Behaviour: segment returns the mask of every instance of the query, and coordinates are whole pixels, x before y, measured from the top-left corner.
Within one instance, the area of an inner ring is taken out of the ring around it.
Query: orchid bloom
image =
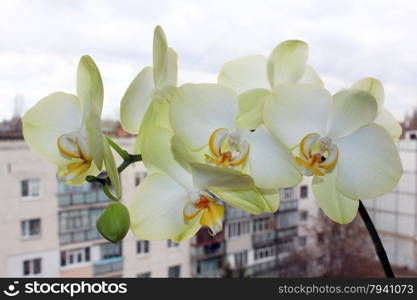
[[[101,76],[95,62],[88,56],[83,56],[79,61],[77,76],[77,95],[58,92],[52,94],[42,99],[23,116],[23,133],[27,145],[43,159],[58,166],[58,177],[68,184],[75,185],[83,184],[87,175],[97,175],[104,162],[119,196],[120,194],[120,184],[113,156],[103,136],[101,126],[101,114],[103,103],[103,86]]]
[[[252,55],[241,57],[225,63],[222,67],[218,77],[218,83],[231,88],[239,95],[239,113],[237,119],[237,123],[242,127],[252,129],[256,128],[262,124],[262,112],[265,99],[270,95],[273,88],[279,84],[310,84],[324,86],[322,81],[311,66],[307,64],[308,52],[308,46],[305,42],[297,40],[288,40],[277,45],[273,50],[268,57],[261,55]]]
[[[169,127],[168,112],[168,105],[177,84],[177,64],[178,58],[176,52],[168,46],[165,34],[161,27],[157,26],[154,31],[153,48],[153,67],[148,66],[141,70],[131,83],[125,93],[121,101],[120,112],[120,118],[123,129],[132,134],[138,134],[134,153],[141,153],[141,144],[146,131],[153,126]]]
[[[203,226],[207,227],[213,235],[222,229],[224,211],[223,201],[252,213],[261,213],[264,209],[265,204],[262,196],[253,185],[253,181],[250,177],[232,169],[212,168],[203,164],[195,163],[189,164],[182,160],[182,156],[177,156],[170,141],[174,139],[172,130],[156,126],[149,133],[142,146],[142,156],[146,167],[150,173],[138,187],[135,192],[130,208],[131,224],[131,229],[137,237],[148,240],[159,240],[170,239],[177,242],[190,238]]]
[[[188,148],[200,154],[187,158],[217,168],[232,169],[250,175],[258,188],[270,194],[272,191],[277,192],[278,188],[290,187],[299,183],[302,177],[296,166],[291,153],[286,147],[269,135],[262,125],[253,132],[244,128],[239,128],[236,124],[236,119],[238,112],[238,102],[235,93],[229,88],[215,84],[187,84],[179,87],[170,107],[170,115],[171,125],[175,133]],[[269,203],[267,210],[271,212],[276,210],[279,204],[276,199]]]
[[[269,97],[266,102],[263,113],[265,124],[271,134],[284,143],[288,147],[294,150],[297,164],[304,175],[313,176],[313,192],[319,205],[330,218],[339,223],[348,223],[356,216],[359,200],[375,198],[391,191],[397,184],[402,174],[402,165],[393,140],[387,131],[379,125],[373,123],[378,111],[377,102],[371,94],[357,89],[343,90],[332,97],[324,88],[310,85],[296,85],[284,84],[276,87],[273,97]]]
[[[360,80],[353,84],[351,88],[363,90],[368,92],[374,96],[377,102],[378,108],[378,112],[377,116],[374,121],[375,123],[380,125],[386,129],[390,134],[395,141],[398,141],[402,133],[402,129],[399,123],[391,113],[387,109],[383,107],[385,93],[384,88],[382,84],[378,79],[368,77]]]

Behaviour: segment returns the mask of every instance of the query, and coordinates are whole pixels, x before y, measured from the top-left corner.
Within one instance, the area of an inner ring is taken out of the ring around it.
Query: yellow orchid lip
[[[58,137],[57,142],[57,146],[61,154],[65,157],[69,159],[69,163],[66,166],[66,170],[61,172],[58,174],[61,179],[65,181],[71,180],[85,173],[90,167],[92,162],[92,158],[87,154],[85,143],[81,137],[72,133],[70,134],[65,134]]]
[[[233,140],[237,138],[231,135],[228,129],[224,128],[217,128],[210,136],[208,145],[211,153],[209,154],[205,154],[206,161],[211,164],[222,167],[226,168],[231,167],[235,167],[243,165],[247,160],[249,156],[250,150],[250,146],[247,141],[237,142]]]
[[[324,176],[326,173],[334,168],[336,164],[338,159],[339,151],[336,145],[332,144],[330,139],[326,137],[322,138],[319,134],[315,133],[310,133],[303,138],[300,143],[300,149],[301,157],[295,157],[295,161],[300,167],[306,171],[304,175],[309,175]]]
[[[201,213],[200,224],[209,228],[210,234],[214,235],[222,230],[222,225],[224,214],[224,206],[218,203],[219,202],[215,199],[206,195],[200,195],[198,200],[194,204],[193,202],[189,202],[184,206],[183,215],[186,222],[196,217]]]

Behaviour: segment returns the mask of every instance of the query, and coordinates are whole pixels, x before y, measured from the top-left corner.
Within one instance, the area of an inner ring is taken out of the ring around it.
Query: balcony
[[[294,211],[298,209],[298,200],[296,199],[294,199],[290,198],[292,199],[282,200],[280,205],[279,212],[277,213],[281,213],[285,211]]]
[[[87,230],[74,232],[60,233],[59,236],[59,240],[61,245],[81,242],[92,240],[102,239],[102,237],[99,233],[96,228],[91,228],[93,229]]]
[[[219,232],[219,233],[214,236],[210,235],[210,234],[207,229],[204,228],[199,230],[193,239],[192,238],[191,245],[193,247],[197,247],[219,243],[225,242],[224,241],[224,231]]]
[[[119,256],[120,257],[115,257],[108,259],[101,260],[93,264],[93,274],[94,276],[112,273],[123,270],[123,257]]]
[[[252,235],[252,243],[255,248],[264,246],[269,245],[275,244],[277,240],[276,233],[276,231],[274,230],[268,230],[266,231],[255,233]]]
[[[197,274],[194,275],[195,278],[220,278],[224,277],[225,273],[226,272],[222,269],[215,269],[217,270],[212,270],[204,272]]]
[[[217,256],[221,256],[225,254],[225,247],[224,243],[220,242],[221,243],[217,242],[218,243],[213,243],[205,245],[199,246],[195,246],[191,248],[191,255],[192,259],[196,260],[205,259]]]
[[[93,204],[98,203],[105,203],[110,201],[106,195],[104,194],[102,190],[89,190],[91,191],[77,192],[71,192],[58,194],[58,203],[59,207],[65,207],[77,205]]]

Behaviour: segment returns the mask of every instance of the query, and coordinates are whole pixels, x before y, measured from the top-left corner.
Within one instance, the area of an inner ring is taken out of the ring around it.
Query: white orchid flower
[[[103,103],[103,86],[101,76],[95,62],[88,56],[83,56],[79,61],[77,76],[77,95],[58,92],[52,94],[42,99],[23,116],[23,132],[25,140],[29,147],[43,159],[58,166],[58,177],[68,184],[75,185],[83,184],[87,175],[97,175],[104,162],[119,196],[120,196],[118,173],[114,175],[114,159],[103,137],[101,126],[101,114]]]
[[[120,118],[123,129],[132,134],[138,134],[138,138],[135,146],[135,153],[141,153],[141,148],[142,140],[145,135],[147,130],[153,126],[169,127],[168,112],[168,105],[177,84],[177,66],[178,58],[176,52],[168,46],[165,34],[161,27],[157,26],[154,31],[153,48],[153,67],[148,66],[141,70],[131,83],[125,93],[121,101],[120,112]]]
[[[341,91],[332,97],[324,88],[311,85],[292,85],[284,84],[276,87],[273,97],[267,99],[263,112],[265,125],[274,136],[292,149],[297,155],[296,160],[303,173],[308,176],[313,175],[313,192],[318,203],[325,213],[332,219],[340,223],[348,223],[355,217],[360,199],[372,199],[390,192],[397,184],[402,174],[402,165],[393,140],[385,129],[373,122],[377,114],[378,108],[375,98],[367,92],[355,89]]]
[[[130,208],[131,226],[133,233],[140,238],[148,240],[159,240],[170,239],[178,242],[190,238],[203,226],[208,227],[211,233],[215,234],[222,229],[224,210],[223,201],[252,213],[262,213],[265,204],[262,197],[254,186],[251,178],[235,170],[229,169],[215,168],[197,163],[189,164],[183,161],[181,157],[177,157],[171,146],[171,140],[173,136],[172,130],[160,127],[154,127],[144,141],[142,148],[143,152],[142,156],[146,167],[150,173],[139,186],[135,192]]]
[[[395,141],[398,141],[402,133],[402,129],[399,123],[395,118],[384,106],[384,101],[385,93],[384,88],[382,84],[379,80],[375,78],[368,77],[360,80],[353,84],[351,88],[363,90],[368,92],[374,96],[377,102],[378,108],[378,112],[377,116],[374,121],[375,123],[380,125],[386,129],[390,134]]]
[[[268,134],[264,127],[259,127],[253,132],[235,125],[238,112],[238,103],[235,93],[229,88],[215,84],[187,84],[179,87],[170,107],[170,117],[172,128],[185,145],[194,151],[198,151],[199,155],[189,159],[220,168],[231,168],[250,175],[253,179],[257,187],[271,194],[271,189],[276,192],[278,188],[290,187],[300,182],[302,176],[298,170],[291,152],[283,145]],[[270,212],[278,208],[278,203],[270,203]]]
[[[305,42],[297,40],[289,40],[283,42],[276,46],[268,57],[261,55],[251,55],[238,58],[228,62],[223,65],[218,76],[218,83],[231,88],[239,95],[239,114],[236,122],[242,127],[252,129],[256,128],[262,124],[262,112],[265,99],[270,95],[273,88],[279,84],[297,83],[302,84],[311,84],[323,86],[322,81],[311,66],[307,64],[308,52],[308,46]]]

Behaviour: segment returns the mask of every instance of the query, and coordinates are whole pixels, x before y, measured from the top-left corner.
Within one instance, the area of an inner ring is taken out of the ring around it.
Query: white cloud
[[[74,91],[76,68],[79,57],[85,54],[91,54],[100,68],[105,84],[105,102],[104,115],[113,117],[117,116],[118,103],[129,83],[140,69],[151,62],[151,47],[153,27],[158,23],[164,27],[170,43],[180,55],[180,82],[192,81],[196,82],[216,80],[216,73],[224,62],[235,57],[255,53],[267,54],[279,42],[286,39],[303,39],[310,44],[310,62],[321,74],[330,90],[334,92],[365,76],[375,76],[384,82],[386,89],[386,104],[399,119],[415,104],[417,96],[417,38],[414,32],[417,27],[417,3],[413,1],[376,0],[368,1],[305,0],[281,1],[187,1],[183,0],[167,1],[74,1],[28,1],[2,0],[0,4],[0,97],[2,105],[0,120],[11,115],[13,97],[20,92],[25,96],[27,106],[33,105],[40,98],[58,90]]]

